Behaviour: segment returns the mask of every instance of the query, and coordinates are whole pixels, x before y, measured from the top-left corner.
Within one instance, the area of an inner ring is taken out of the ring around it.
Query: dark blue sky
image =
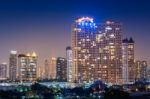
[[[71,25],[74,19],[78,17],[87,16],[93,17],[96,22],[99,23],[103,22],[109,19],[116,21],[122,22],[123,24],[124,37],[128,37],[132,36],[136,43],[136,50],[135,54],[137,59],[141,59],[146,60],[150,62],[150,43],[149,45],[150,39],[150,1],[148,0],[4,0],[0,2],[0,46],[1,44],[0,51],[0,62],[8,61],[9,53],[10,49],[15,49],[21,52],[35,51],[39,54],[40,65],[42,65],[43,60],[52,56],[65,56],[65,46],[70,45],[71,31]]]

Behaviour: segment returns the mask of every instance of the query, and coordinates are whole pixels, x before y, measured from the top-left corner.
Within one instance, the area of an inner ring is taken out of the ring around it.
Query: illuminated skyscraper
[[[27,55],[23,54],[19,54],[18,57],[18,65],[19,79],[21,81],[35,81],[37,78],[37,56],[35,52],[34,52],[31,54],[28,53]]]
[[[123,67],[123,83],[127,83],[125,84],[132,82],[136,81],[135,80],[135,71],[134,56],[134,42],[132,38],[131,37],[128,41],[128,39],[124,39],[122,45],[122,52],[123,50],[122,54],[123,53],[122,57]]]
[[[17,73],[17,51],[12,51],[10,52],[9,63],[9,79],[13,81],[16,80],[18,74]]]
[[[86,17],[81,18],[77,19],[73,25],[72,32],[72,40],[73,60],[74,58],[73,65],[73,79],[78,82],[90,82],[99,79],[101,79],[106,82],[117,83],[122,83],[122,27],[120,23],[110,21],[106,21],[105,23],[97,25],[94,22],[92,18]]]
[[[4,63],[0,64],[0,80],[6,80],[7,78],[7,63]]]
[[[67,62],[65,58],[59,57],[58,56],[56,63],[56,79],[59,81],[67,81]]]
[[[49,68],[50,76],[49,74],[50,79],[56,79],[56,58],[54,57],[52,57],[50,63],[50,70]]]
[[[72,77],[72,67],[73,69],[72,64],[73,66],[72,61],[72,51],[71,47],[68,46],[66,49],[66,53],[67,67],[67,81],[69,82],[73,82]]]

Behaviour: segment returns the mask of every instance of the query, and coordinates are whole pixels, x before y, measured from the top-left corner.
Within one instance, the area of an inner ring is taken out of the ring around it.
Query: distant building
[[[6,80],[7,78],[7,63],[4,63],[0,64],[0,80]]]
[[[17,51],[12,51],[10,52],[9,63],[9,79],[12,81],[16,80],[17,76],[18,76],[17,71],[17,67],[18,69],[17,64]]]
[[[37,68],[37,79],[41,79],[42,75],[41,74],[41,67],[39,65]]]
[[[47,60],[45,60],[45,61],[44,73],[45,75],[44,74],[45,78],[44,76],[45,79],[50,79],[50,71],[49,73],[50,69],[49,66],[50,68],[50,62]]]
[[[147,72],[147,78],[150,82],[150,69],[148,69]]]
[[[58,56],[56,63],[56,79],[59,81],[67,81],[67,62],[65,58],[59,57]]]
[[[134,42],[132,38],[131,38],[128,40],[127,38],[123,40],[122,45],[122,61],[123,69],[122,67],[123,71],[123,83],[126,84],[132,82],[136,81],[135,80],[135,71],[134,56]]]
[[[81,17],[83,18],[78,18],[74,23],[72,27],[72,37],[73,65],[74,68],[72,72],[73,72],[73,77],[74,81],[81,82],[92,82],[98,79],[100,79],[108,83],[108,82],[117,84],[121,84],[122,82],[122,27],[121,23],[109,21],[104,22],[106,23],[98,24],[96,25],[93,20],[93,18],[85,17]]]
[[[142,80],[147,79],[147,68],[148,70],[147,66],[147,62],[145,61],[139,61],[139,60],[135,62],[136,69],[136,73],[134,74],[136,74],[135,79],[138,80]]]
[[[72,75],[73,64],[72,63],[72,51],[71,47],[68,46],[66,49],[66,53],[67,67],[67,81],[69,82],[73,82]]]
[[[19,54],[18,57],[18,65],[19,79],[21,81],[35,81],[37,78],[37,56],[35,52],[31,53],[33,54],[29,54],[29,53],[25,55],[26,54]]]
[[[49,71],[50,72],[49,75],[50,79],[56,79],[56,58],[54,57],[52,57],[50,62],[50,66]]]

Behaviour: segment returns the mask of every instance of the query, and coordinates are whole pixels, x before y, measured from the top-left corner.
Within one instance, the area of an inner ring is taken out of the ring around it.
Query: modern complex
[[[19,54],[18,57],[18,77],[20,81],[35,81],[37,78],[37,57],[36,53],[33,52],[32,54],[27,53],[29,54]]]

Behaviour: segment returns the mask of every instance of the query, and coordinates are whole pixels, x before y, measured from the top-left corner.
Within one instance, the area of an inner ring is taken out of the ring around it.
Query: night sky
[[[123,23],[123,37],[130,37],[132,36],[135,41],[135,55],[136,59],[146,60],[150,63],[150,0],[0,0],[0,62],[8,62],[9,55],[9,51],[13,49],[18,51],[20,53],[32,52],[33,51],[37,52],[39,58],[39,62],[42,67],[45,59],[50,59],[51,56],[60,56],[65,57],[65,50],[66,46],[71,45],[71,25],[75,18],[85,16],[93,17],[96,23],[101,23],[108,19],[115,21]]]

